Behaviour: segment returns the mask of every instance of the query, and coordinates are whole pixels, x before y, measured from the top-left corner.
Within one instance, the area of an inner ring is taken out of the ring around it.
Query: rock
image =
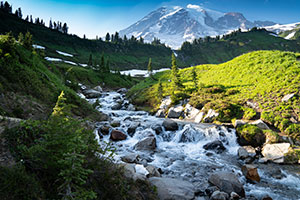
[[[236,193],[242,197],[245,197],[245,192],[243,186],[238,179],[235,174],[228,172],[219,172],[211,175],[208,180],[210,184],[217,186],[220,190],[225,192],[228,194],[232,193],[230,192],[234,192]]]
[[[242,146],[244,147],[240,147],[238,150],[238,155],[240,159],[245,159],[249,157],[254,158],[256,156],[256,152],[255,148],[254,148],[251,146]]]
[[[122,132],[118,130],[112,130],[111,133],[110,139],[114,141],[118,141],[125,140],[127,139],[127,135]]]
[[[136,166],[135,164],[135,169],[137,174],[141,174],[142,175],[147,176],[149,173],[143,165],[139,164],[137,164]]]
[[[154,125],[152,128],[155,132],[157,135],[161,134],[163,132],[162,127],[158,124]]]
[[[262,155],[263,155],[265,159],[272,161],[276,163],[284,163],[285,159],[284,161],[285,154],[289,152],[290,148],[290,143],[277,143],[275,144],[268,144],[264,145],[263,149],[262,150]]]
[[[126,88],[122,88],[118,90],[117,89],[117,93],[122,93],[123,94],[127,93],[127,89]]]
[[[176,107],[172,107],[169,109],[167,117],[170,118],[177,118],[177,119],[183,116],[183,110],[184,110],[183,106],[178,106]]]
[[[146,168],[146,170],[150,173],[146,176],[149,178],[150,177],[161,177],[161,175],[159,171],[161,170],[156,167],[152,165],[148,165]]]
[[[134,124],[133,122],[130,126],[129,128],[128,126],[127,132],[129,136],[130,134],[131,138],[134,134],[137,128],[140,124],[141,123],[136,122]]]
[[[295,93],[290,93],[292,94],[288,94],[283,97],[281,101],[283,102],[287,102],[295,96]]]
[[[237,128],[238,127],[246,124],[247,123],[242,120],[235,120],[234,127]]]
[[[210,109],[204,119],[204,122],[207,123],[212,123],[219,115],[219,113],[218,113],[212,109]]]
[[[197,110],[199,109],[193,107],[189,104],[186,104],[185,109],[185,115],[187,119],[195,119],[195,118],[198,114],[200,111],[201,110]]]
[[[209,187],[205,189],[205,193],[207,196],[211,196],[215,191],[219,191],[218,187],[214,186],[209,186]]]
[[[123,162],[130,163],[137,163],[138,159],[139,159],[139,155],[134,153],[130,153],[130,154],[125,155],[121,157],[121,159]]]
[[[276,179],[281,179],[286,177],[279,168],[270,167],[270,169],[269,167],[267,171],[266,169],[266,173],[267,175],[272,177]]]
[[[136,166],[135,164],[131,164],[125,163],[127,164],[121,164],[121,167],[125,168],[124,169],[124,175],[126,178],[133,179],[134,181],[138,180],[142,180],[144,181],[146,180],[146,176],[142,174],[136,172]]]
[[[205,114],[204,112],[200,112],[200,114],[199,112],[195,118],[194,122],[196,123],[200,123],[203,119]]]
[[[165,118],[164,110],[161,109],[157,111],[155,115],[156,117],[161,118]]]
[[[136,110],[133,104],[129,104],[126,110],[131,111],[135,111]]]
[[[239,200],[240,198],[240,197],[237,193],[233,192],[231,192],[230,196],[230,200]]]
[[[179,128],[177,123],[176,122],[172,120],[167,119],[165,120],[164,120],[163,124],[162,124],[164,128],[168,131],[175,131],[179,129],[177,128]]]
[[[85,96],[85,97],[89,99],[94,98],[98,98],[102,96],[102,93],[92,89],[88,90],[84,90],[83,93]]]
[[[269,196],[267,195],[263,197],[262,200],[274,200]]]
[[[260,119],[258,120],[257,120],[253,122],[252,122],[249,124],[255,125],[259,128],[262,129],[266,129],[264,130],[270,129],[266,123],[265,123]]]
[[[119,121],[114,121],[109,124],[113,127],[120,127],[120,125],[121,125]]]
[[[156,138],[154,137],[147,137],[140,141],[135,144],[134,149],[137,150],[154,150],[156,147]]]
[[[172,102],[170,96],[167,96],[167,97],[163,99],[161,105],[160,104],[160,109],[165,110],[170,106]]]
[[[102,93],[103,91],[102,87],[100,86],[96,86],[94,89],[94,90],[99,92]]]
[[[259,108],[259,104],[257,102],[247,101],[246,104],[250,107],[256,110],[260,109]]]
[[[203,148],[206,150],[212,150],[219,154],[220,153],[224,152],[226,149],[221,141],[217,140],[216,141],[210,142],[204,145]]]
[[[113,110],[120,110],[122,107],[122,103],[120,102],[118,102],[110,108]]]
[[[260,177],[257,171],[257,167],[253,165],[244,165],[242,168],[242,172],[245,177],[249,180],[253,181],[260,182]]]
[[[169,178],[151,177],[153,178],[149,178],[150,183],[156,186],[159,199],[162,200],[189,200],[194,199],[194,185],[189,182],[177,179]]]
[[[213,193],[210,198],[210,200],[226,200],[230,197],[229,196],[227,193],[218,191],[217,191],[213,192]]]
[[[101,126],[99,130],[100,130],[100,132],[104,135],[108,135],[111,127],[107,126]]]

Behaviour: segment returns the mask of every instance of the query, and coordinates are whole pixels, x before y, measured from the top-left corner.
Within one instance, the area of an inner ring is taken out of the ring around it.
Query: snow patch
[[[32,47],[36,49],[43,49],[44,51],[45,47],[39,45],[33,44]]]
[[[64,61],[65,63],[77,66],[77,63],[70,61]]]
[[[123,75],[129,75],[135,77],[148,77],[149,75],[147,70],[132,69],[132,70],[121,71],[120,73]],[[152,72],[153,74],[164,71],[169,70],[171,69],[168,68],[164,68],[157,70],[153,70]]]
[[[288,40],[294,37],[296,33],[296,31],[295,31],[291,33],[284,38],[287,39],[288,39]]]
[[[87,67],[89,65],[87,64],[80,64],[79,62],[79,65],[83,67]]]
[[[283,31],[287,31],[292,30],[296,28],[300,25],[300,22],[296,22],[298,23],[286,24],[283,25],[279,24],[275,24],[277,25],[262,27],[269,31],[272,31],[277,33],[277,34]]]
[[[60,51],[56,50],[57,53],[64,56],[73,57],[73,55],[71,54]]]
[[[58,58],[45,57],[45,60],[53,62],[62,62],[62,59]]]

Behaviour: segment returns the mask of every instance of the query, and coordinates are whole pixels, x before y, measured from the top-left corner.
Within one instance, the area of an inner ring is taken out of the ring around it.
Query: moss
[[[300,159],[300,149],[292,148],[294,149],[290,149],[289,152],[284,155],[284,159],[285,163],[294,164],[299,163]]]
[[[292,123],[287,119],[281,119],[283,120],[279,123],[278,127],[283,133],[287,127],[290,127],[288,126]]]
[[[239,126],[237,129],[237,131],[242,137],[248,141],[251,141],[254,137],[255,135],[263,133],[262,132],[262,130],[255,125],[246,124],[246,125]]]
[[[263,131],[266,137],[266,142],[271,144],[274,143],[278,143],[280,140],[280,138],[277,132],[270,130],[265,130]]]
[[[275,119],[275,115],[273,111],[263,111],[261,114],[261,119],[264,121],[269,123],[270,124],[274,124],[275,122],[274,117]]]

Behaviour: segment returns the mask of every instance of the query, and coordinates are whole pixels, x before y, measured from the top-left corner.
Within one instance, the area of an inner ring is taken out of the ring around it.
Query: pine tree
[[[18,11],[18,17],[22,19],[22,17],[23,17],[21,8],[19,6]]]
[[[29,16],[27,15],[25,19],[25,21],[29,22]]]
[[[194,66],[192,69],[192,80],[194,84],[195,89],[198,90],[197,77],[196,69]]]
[[[119,41],[119,33],[117,32],[115,32],[114,40],[117,44]]]
[[[11,15],[12,11],[12,8],[10,4],[6,1],[5,0],[4,7],[3,8],[6,13],[10,13]]]
[[[105,39],[106,42],[109,42],[111,38],[110,39],[110,35],[111,34],[107,33]]]
[[[4,9],[4,5],[2,0],[0,4],[0,9],[4,10],[2,9]]]
[[[65,34],[69,33],[68,32],[68,27],[66,23],[64,23],[62,28],[62,32]]]
[[[20,32],[18,36],[18,39],[19,43],[23,45],[24,41],[24,36],[22,32]]]
[[[52,20],[50,18],[49,24],[49,28],[52,29],[53,29],[53,27]]]
[[[93,61],[92,54],[90,54],[88,62],[88,66],[91,67],[92,67],[93,63]]]
[[[30,23],[33,23],[33,19],[31,14],[30,17]]]
[[[62,91],[58,98],[58,99],[51,115],[52,116],[60,116],[67,117],[65,116],[70,115],[70,108],[71,107],[67,106],[66,102],[66,98],[64,96],[64,91]]]
[[[106,71],[106,67],[105,62],[104,55],[102,52],[100,63],[100,70],[101,72],[105,72]]]
[[[84,33],[83,39],[86,39],[86,35]]]
[[[152,60],[153,59],[149,58],[148,66],[147,67],[148,73],[150,78],[153,78],[152,69]]]
[[[182,86],[179,74],[178,73],[178,69],[176,61],[176,58],[173,52],[172,54],[172,69],[171,67],[172,73],[172,77],[173,89],[176,90],[180,89]]]
[[[110,62],[108,58],[106,64],[105,69],[105,73],[110,73]]]
[[[31,32],[27,32],[25,35],[23,45],[26,49],[31,50],[33,49],[32,44],[33,46],[32,35],[29,33]]]

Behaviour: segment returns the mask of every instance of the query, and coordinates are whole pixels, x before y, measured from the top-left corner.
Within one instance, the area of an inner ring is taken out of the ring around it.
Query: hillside
[[[263,29],[259,30],[255,28],[248,32],[241,32],[237,31],[225,36],[221,38],[208,38],[208,37],[196,40],[192,43],[185,42],[178,53],[180,58],[186,65],[209,64],[216,64],[225,62],[230,60],[237,56],[253,51],[260,50],[276,50],[287,51],[300,52],[300,41],[294,41],[286,40],[280,37],[278,37],[274,34]]]
[[[64,34],[58,31],[46,27],[42,25],[34,24],[19,18],[14,15],[6,13],[0,10],[0,34],[4,34],[11,31],[16,38],[21,31],[24,35],[28,30],[33,36],[34,43],[46,47],[45,55],[50,57],[63,59],[65,57],[57,53],[56,50],[69,53],[75,56],[73,57],[69,57],[68,60],[76,63],[87,64],[91,53],[95,62],[100,62],[100,58],[102,53],[108,58],[109,58],[112,69],[118,69],[120,70],[133,68],[146,69],[149,58],[152,58],[153,68],[159,68],[168,64],[171,53],[171,49],[168,48],[161,44],[155,45],[141,43],[137,39],[118,42],[107,42],[100,40],[94,40],[82,39],[75,35]]]
[[[300,38],[300,25],[297,25],[296,27],[290,30],[280,32],[279,35],[280,36],[286,39],[295,40],[299,40]]]
[[[225,63],[217,65],[201,65],[194,67],[197,75],[196,86],[200,89],[196,89],[192,77],[193,68],[187,68],[179,71],[180,77],[183,83],[183,88],[175,93],[176,97],[175,102],[190,97],[190,104],[199,109],[207,110],[211,108],[223,113],[218,120],[222,122],[230,122],[234,119],[245,119],[260,118],[267,122],[277,130],[286,133],[299,137],[299,124],[294,123],[299,121],[300,107],[299,91],[300,79],[300,54],[298,53],[275,51],[256,51],[254,52],[245,54]],[[162,96],[171,95],[172,88],[170,83],[171,75],[170,71],[165,71],[155,75],[153,79],[149,78],[133,87],[130,91],[129,96],[131,96],[133,102],[140,106],[147,105],[156,111],[160,103],[158,85],[158,80],[161,80],[163,89]],[[282,99],[286,94],[295,94],[291,101],[283,102]],[[247,102],[257,105],[255,109],[249,107]]]

